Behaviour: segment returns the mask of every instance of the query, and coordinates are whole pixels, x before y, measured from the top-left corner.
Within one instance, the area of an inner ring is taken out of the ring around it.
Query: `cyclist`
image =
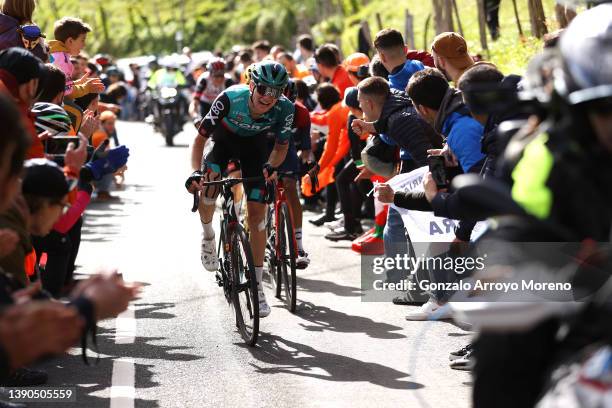
[[[201,254],[201,262],[207,271],[216,271],[220,265],[215,250],[215,234],[212,224],[216,198],[219,193],[218,187],[203,187],[202,182],[219,180],[230,159],[239,159],[243,177],[264,176],[265,180],[244,183],[247,200],[248,220],[251,244],[259,293],[260,317],[266,317],[271,311],[264,294],[262,285],[263,263],[266,243],[265,228],[265,182],[273,179],[275,170],[285,159],[292,131],[295,111],[293,104],[282,94],[288,80],[287,72],[281,64],[273,61],[263,61],[255,66],[251,73],[250,85],[234,85],[223,92],[213,101],[210,111],[203,119],[196,121],[198,132],[193,143],[191,161],[194,172],[188,179],[186,185],[190,192],[201,191],[201,197],[199,211],[203,228]],[[276,133],[276,142],[269,156],[265,139],[268,130]],[[203,158],[205,142],[209,143]]]
[[[206,71],[198,77],[195,90],[190,108],[190,113],[194,116],[199,113],[200,117],[205,117],[210,108],[212,103],[219,94],[234,84],[234,81],[226,73],[226,64],[224,60],[220,58],[215,58],[207,63]]]
[[[308,171],[315,164],[314,157],[311,153],[310,123],[310,115],[308,109],[303,105],[296,101],[297,93],[296,85],[294,80],[290,79],[285,89],[284,94],[294,105],[295,109],[295,118],[292,131],[294,136],[290,139],[286,158],[279,168],[280,172],[291,173],[291,176],[287,175],[283,178],[283,185],[293,219],[293,223],[298,255],[296,261],[296,267],[299,269],[304,269],[309,265],[310,260],[303,247],[302,232],[302,207],[297,190],[297,180],[300,174],[300,165],[304,166]]]

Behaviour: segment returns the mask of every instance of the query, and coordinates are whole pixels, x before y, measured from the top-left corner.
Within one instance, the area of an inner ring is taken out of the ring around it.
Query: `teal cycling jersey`
[[[250,93],[249,87],[245,85],[236,85],[228,88],[224,91],[212,102],[210,110],[201,122],[198,129],[201,135],[211,136],[220,125],[227,130],[241,137],[250,137],[264,133],[274,133],[278,143],[287,144],[292,134],[295,109],[293,103],[283,96],[280,97],[272,108],[262,116],[256,119],[251,116],[248,104]]]

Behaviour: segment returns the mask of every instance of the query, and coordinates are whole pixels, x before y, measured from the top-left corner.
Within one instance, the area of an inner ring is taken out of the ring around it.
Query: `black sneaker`
[[[333,242],[345,240],[352,241],[359,237],[361,234],[353,232],[341,231],[339,232],[332,232],[326,235],[325,234],[325,238]]]
[[[472,345],[471,343],[456,351],[450,353],[449,356],[449,360],[452,361],[462,358],[464,358],[472,349]]]
[[[309,222],[314,225],[317,226],[322,226],[324,223],[334,221],[336,220],[336,218],[332,216],[333,217],[329,217],[325,214],[315,219],[310,219]]]
[[[469,350],[464,356],[450,362],[450,366],[452,369],[464,371],[472,371],[475,365],[475,360],[473,356],[473,350]]]
[[[46,383],[48,379],[48,375],[45,371],[28,369],[24,368],[17,368],[2,384],[3,386],[10,387],[24,387],[31,386],[42,385]]]

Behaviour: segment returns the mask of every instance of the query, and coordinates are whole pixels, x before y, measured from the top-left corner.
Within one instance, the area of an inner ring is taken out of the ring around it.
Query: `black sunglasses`
[[[262,84],[258,84],[257,86],[256,84],[256,89],[259,94],[263,96],[270,96],[276,99],[280,98],[283,92],[283,88],[278,88],[272,87]]]

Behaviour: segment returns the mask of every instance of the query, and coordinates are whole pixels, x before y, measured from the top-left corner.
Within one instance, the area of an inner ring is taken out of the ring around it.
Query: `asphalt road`
[[[98,332],[99,360],[97,366],[84,366],[78,349],[39,365],[49,372],[49,387],[76,387],[77,403],[32,403],[28,406],[71,407],[322,407],[469,407],[471,375],[448,368],[448,353],[466,344],[472,335],[449,322],[407,322],[403,317],[410,307],[381,303],[368,303],[360,301],[360,257],[350,250],[348,243],[330,243],[323,238],[325,231],[305,224],[305,244],[313,262],[307,270],[298,272],[298,311],[294,316],[272,294],[271,285],[265,284],[273,313],[261,322],[261,332],[257,348],[245,347],[234,326],[231,312],[213,275],[204,271],[199,260],[200,225],[197,216],[190,212],[191,199],[182,185],[189,172],[189,144],[192,133],[186,131],[176,138],[177,147],[166,148],[162,138],[142,123],[118,123],[120,141],[129,146],[131,154],[124,189],[113,193],[122,197],[120,202],[109,204],[93,203],[87,211],[81,250],[77,261],[80,274],[92,273],[100,267],[118,267],[128,280],[144,282],[143,294],[120,319],[103,322]]]

